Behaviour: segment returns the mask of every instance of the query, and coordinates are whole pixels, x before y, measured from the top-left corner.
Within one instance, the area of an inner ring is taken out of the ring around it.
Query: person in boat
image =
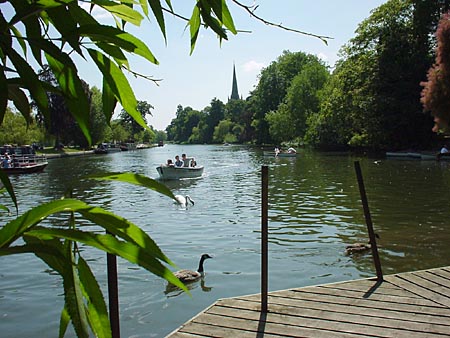
[[[444,144],[440,151],[437,155],[437,160],[439,160],[442,158],[440,157],[446,156],[450,156],[450,150],[449,150],[447,145],[445,144]]]
[[[190,167],[196,167],[196,163],[195,158],[192,158],[190,162]]]
[[[175,158],[175,167],[183,167],[184,163],[181,159],[180,161],[179,155],[176,155]]]
[[[291,148],[288,148],[287,152],[293,154],[297,153],[296,152],[296,149],[292,148],[294,147],[289,147]]]
[[[187,155],[183,153],[181,159],[183,161],[183,165],[184,167],[188,167],[190,166],[190,162],[191,158],[189,158],[186,156]]]
[[[4,168],[8,168],[10,167],[11,159],[8,153],[9,152],[5,152],[2,162],[2,167]]]
[[[166,165],[166,166],[170,166],[168,167],[173,166],[174,166],[172,159],[168,159]]]

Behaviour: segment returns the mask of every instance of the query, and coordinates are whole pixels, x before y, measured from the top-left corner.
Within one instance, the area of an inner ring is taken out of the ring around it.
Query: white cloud
[[[252,60],[247,62],[243,65],[244,72],[250,72],[259,71],[264,67],[264,63],[255,61],[256,60]]]

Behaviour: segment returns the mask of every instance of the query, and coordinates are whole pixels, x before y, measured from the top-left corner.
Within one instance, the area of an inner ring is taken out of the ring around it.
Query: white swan
[[[195,202],[191,198],[189,195],[184,196],[180,195],[175,195],[175,198],[178,204],[179,204],[183,207],[187,208],[189,203],[192,203],[193,206]]]

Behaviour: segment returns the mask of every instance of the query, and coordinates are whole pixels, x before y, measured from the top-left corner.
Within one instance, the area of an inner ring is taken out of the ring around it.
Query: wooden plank
[[[420,274],[420,277],[428,280],[439,285],[444,286],[448,288],[450,284],[450,279],[446,278],[434,273],[430,272],[427,272]]]
[[[450,299],[447,297],[441,295],[421,286],[414,283],[407,279],[403,278],[399,275],[391,275],[393,276],[388,276],[384,279],[391,283],[414,293],[420,295],[424,298],[434,302],[443,306],[450,307]]]
[[[274,305],[297,308],[301,311],[307,311],[311,309],[326,311],[338,312],[359,315],[362,313],[367,317],[376,317],[419,322],[446,325],[450,331],[450,311],[447,309],[441,309],[437,311],[430,307],[412,307],[405,304],[407,306],[393,308],[382,306],[373,302],[368,305],[366,300],[361,300],[350,303],[342,302],[329,303],[323,302],[319,299],[315,300],[312,299],[306,300],[293,299],[280,297],[270,297],[269,302],[270,306]],[[229,306],[247,308],[244,302],[250,302],[247,300],[234,299],[229,302],[221,302],[220,306]],[[251,302],[247,306],[253,309],[258,309],[258,302],[254,301],[252,306]]]
[[[404,302],[400,302],[397,298],[396,302],[388,301],[393,299],[389,297],[380,297],[377,299],[370,298],[346,297],[339,297],[338,295],[326,293],[324,294],[293,291],[283,291],[282,297],[279,297],[280,293],[270,293],[269,298],[270,302],[274,302],[275,297],[316,302],[320,302],[326,304],[341,304],[354,306],[354,304],[364,307],[370,307],[415,313],[418,308],[426,308],[428,313],[445,316],[448,312],[446,307],[439,305],[429,300],[402,298]],[[244,297],[238,297],[238,299],[258,301],[259,298],[255,296],[248,296]],[[362,299],[365,302],[358,302]]]
[[[372,312],[364,310],[351,312],[348,306],[335,307],[320,307],[319,302],[314,306],[301,308],[292,306],[285,304],[280,305],[269,303],[269,307],[270,315],[278,314],[283,315],[295,316],[299,318],[318,319],[330,321],[334,327],[336,321],[346,322],[348,324],[353,324],[368,325],[374,327],[376,326],[385,329],[391,328],[415,331],[420,331],[422,327],[433,327],[432,332],[443,334],[450,333],[450,326],[449,317],[445,318],[441,318],[438,316],[414,315],[410,314],[389,317],[385,315],[383,316],[381,311],[376,315]],[[238,310],[258,312],[258,304],[243,301],[233,300],[227,304],[221,303],[221,307],[231,307],[236,314]],[[215,311],[218,307],[208,310],[208,313]]]
[[[334,329],[315,327],[310,325],[292,325],[288,318],[278,319],[276,315],[269,314],[265,322],[259,322],[260,313],[246,310],[239,311],[238,316],[232,316],[229,308],[215,307],[197,319],[196,323],[212,325],[218,325],[227,329],[238,329],[242,332],[251,332],[254,338],[257,332],[265,335],[272,335],[294,337],[315,337],[319,338],[340,337],[356,337],[360,338],[361,336],[353,332],[342,332]],[[232,335],[227,337],[241,337],[241,334]],[[375,337],[371,335],[366,335],[366,337]],[[224,315],[227,311],[229,315]]]
[[[175,338],[214,337],[281,337],[369,337],[450,337],[450,267],[445,267],[387,276],[384,282],[378,285],[371,279],[367,279],[278,291],[269,293],[269,313],[261,314],[260,294],[225,299],[221,299],[168,336]]]
[[[310,314],[304,315],[293,314],[289,313],[289,309],[281,307],[274,307],[269,304],[269,312],[267,316],[266,328],[272,328],[271,324],[276,326],[281,330],[287,330],[293,328],[297,333],[300,328],[305,328],[316,329],[322,331],[328,331],[328,337],[332,337],[339,332],[347,334],[354,334],[366,337],[370,336],[381,337],[409,337],[420,332],[420,337],[434,337],[436,326],[428,324],[409,326],[399,322],[400,326],[392,327],[383,324],[383,319],[379,319],[378,324],[364,320],[364,316],[353,316],[349,322],[347,317],[341,318],[342,314],[330,314],[325,311],[320,311],[310,316]],[[259,312],[245,309],[239,309],[239,310],[216,306],[210,309],[207,314],[216,315],[216,317],[209,317],[210,322],[216,320],[222,323],[225,319],[230,321],[230,326],[244,328],[255,324],[259,316]],[[436,329],[444,336],[449,333],[448,326],[444,330],[440,327]],[[273,331],[270,329],[267,333],[271,333],[283,335],[283,331]],[[280,327],[275,324],[283,323],[284,327]],[[197,320],[202,320],[204,316],[197,318]]]

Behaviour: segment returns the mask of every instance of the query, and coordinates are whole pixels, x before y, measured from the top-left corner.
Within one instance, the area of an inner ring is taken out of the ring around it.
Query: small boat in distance
[[[283,152],[278,153],[278,154],[273,151],[264,151],[264,156],[277,157],[296,157],[300,154],[297,153],[293,153]]]

